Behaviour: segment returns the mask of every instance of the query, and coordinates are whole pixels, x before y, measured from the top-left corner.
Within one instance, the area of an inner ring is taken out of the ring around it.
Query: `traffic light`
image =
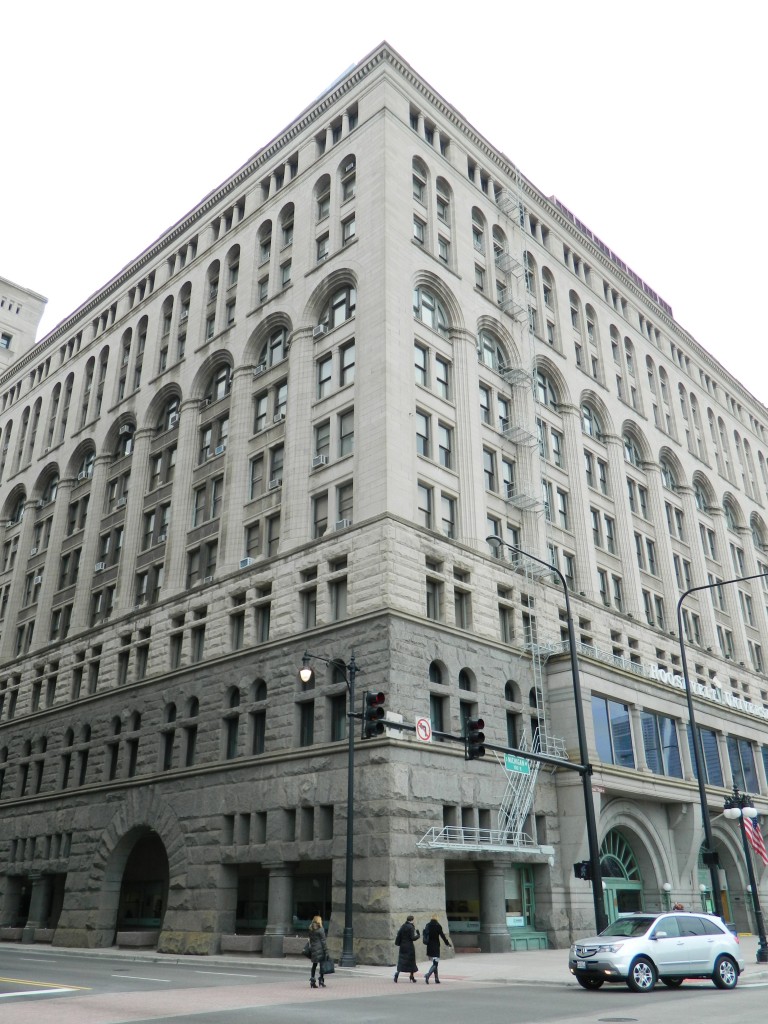
[[[385,729],[383,720],[385,716],[384,704],[386,696],[381,692],[365,691],[364,698],[362,728],[362,738],[371,738],[383,734]]]
[[[483,719],[469,719],[466,721],[465,734],[465,760],[471,760],[484,757],[486,752],[484,744],[485,739]]]

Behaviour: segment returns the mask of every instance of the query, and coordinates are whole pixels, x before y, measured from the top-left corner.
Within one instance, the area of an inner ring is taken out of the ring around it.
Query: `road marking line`
[[[31,996],[38,996],[50,994],[64,994],[76,991],[76,987],[58,988],[50,987],[48,988],[30,991],[20,992],[0,993],[0,998],[19,998]]]
[[[251,975],[236,973],[218,972],[198,970],[195,970],[195,973],[206,975],[245,978],[256,978],[263,977],[263,975]]]
[[[162,979],[140,976],[133,976],[121,974],[117,975],[112,974],[112,978],[117,978],[131,980],[137,980],[170,984],[172,980],[166,979]]]
[[[61,989],[61,983],[48,983],[26,979],[22,979],[5,977],[0,977],[0,982],[12,984],[18,984],[34,986],[39,988],[54,989]],[[74,986],[66,986],[66,990],[91,990],[85,987]]]

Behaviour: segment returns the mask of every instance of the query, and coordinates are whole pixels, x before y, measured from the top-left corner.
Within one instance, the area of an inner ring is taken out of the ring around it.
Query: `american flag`
[[[744,829],[748,840],[754,851],[760,858],[765,866],[768,866],[768,852],[758,823],[756,819],[751,819],[745,815],[743,818]]]

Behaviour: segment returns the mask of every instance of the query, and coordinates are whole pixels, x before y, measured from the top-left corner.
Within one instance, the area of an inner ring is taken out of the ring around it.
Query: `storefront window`
[[[683,777],[676,727],[673,719],[647,712],[641,712],[641,720],[644,746],[647,764],[651,771],[655,773],[679,778]]]

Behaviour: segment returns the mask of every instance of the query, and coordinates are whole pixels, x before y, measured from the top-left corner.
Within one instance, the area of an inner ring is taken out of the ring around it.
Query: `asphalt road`
[[[59,1024],[205,1024],[295,1024],[308,1018],[320,1024],[402,1024],[403,1019],[436,1019],[445,1024],[470,1020],[487,1024],[598,1024],[680,1024],[681,1019],[706,1024],[763,1020],[768,985],[742,983],[732,992],[718,991],[710,982],[688,982],[679,990],[658,989],[648,994],[633,994],[623,986],[609,986],[591,993],[566,984],[519,984],[482,980],[445,981],[438,987],[422,983],[393,985],[391,976],[358,971],[340,972],[327,979],[327,989],[310,990],[306,969],[277,969],[247,964],[211,964],[202,960],[134,961],[124,958],[12,947],[0,947],[0,1021],[4,1024],[38,1024],[52,1020]]]

